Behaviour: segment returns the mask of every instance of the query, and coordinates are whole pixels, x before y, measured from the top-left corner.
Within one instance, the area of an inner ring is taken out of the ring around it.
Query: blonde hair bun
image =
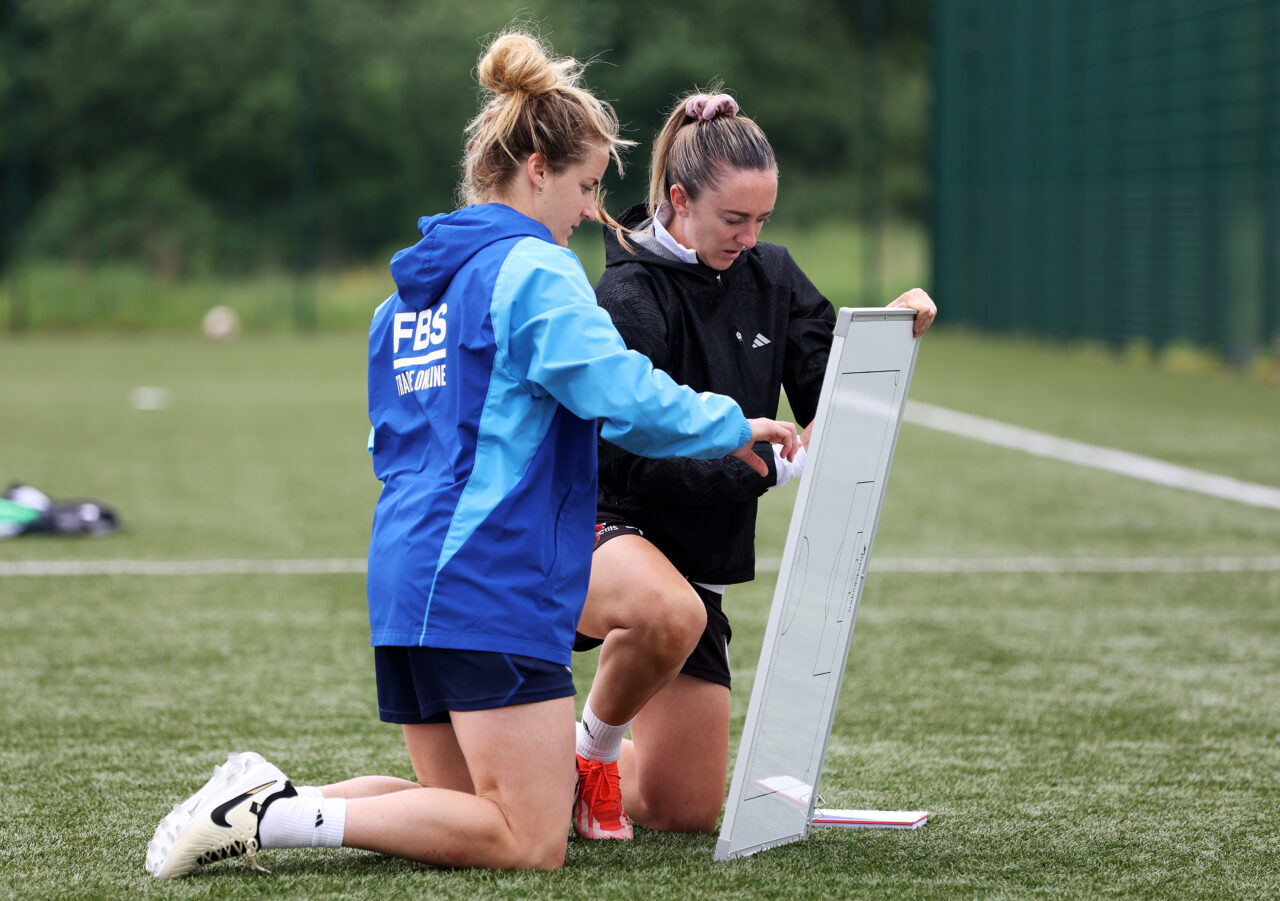
[[[481,86],[492,93],[500,95],[524,94],[534,96],[545,94],[555,89],[561,80],[561,73],[556,69],[574,65],[574,60],[563,60],[553,64],[549,59],[545,48],[537,39],[523,32],[504,32],[492,42],[478,64],[477,77]]]
[[[481,55],[475,71],[479,84],[488,96],[482,100],[482,108],[466,127],[467,140],[458,200],[463,204],[486,203],[501,199],[525,161],[534,153],[541,154],[554,173],[591,157],[599,146],[607,147],[621,174],[620,148],[634,143],[619,136],[619,125],[612,108],[579,83],[585,66],[572,58],[557,59],[542,40],[518,24],[507,28],[490,42]],[[597,199],[601,222],[611,223]]]

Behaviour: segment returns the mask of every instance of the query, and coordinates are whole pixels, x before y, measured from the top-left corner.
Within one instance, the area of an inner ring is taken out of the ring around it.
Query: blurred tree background
[[[771,136],[783,170],[778,219],[798,226],[851,221],[870,213],[923,224],[927,211],[928,0],[775,0],[769,3],[720,0],[652,0],[645,4],[577,0],[440,2],[436,0],[226,0],[210,4],[191,0],[7,0],[1,93],[6,107],[0,144],[6,176],[3,261],[57,259],[85,266],[124,260],[167,278],[289,270],[334,269],[378,259],[408,242],[416,217],[452,207],[464,126],[478,106],[473,70],[485,37],[519,17],[534,24],[560,54],[593,60],[587,80],[618,109],[627,136],[637,140],[625,180],[609,184],[612,210],[644,198],[649,141],[676,95],[719,79]]]

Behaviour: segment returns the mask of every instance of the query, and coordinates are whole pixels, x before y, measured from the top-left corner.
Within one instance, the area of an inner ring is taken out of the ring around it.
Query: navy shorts
[[[699,641],[681,668],[681,673],[727,687],[731,687],[731,673],[728,655],[728,647],[732,633],[729,622],[722,609],[722,596],[697,584],[690,583],[703,602],[707,618],[707,624]],[[643,536],[643,531],[621,517],[615,515],[597,516],[595,549],[613,538],[628,534]],[[574,651],[578,652],[590,650],[600,646],[604,640],[576,633]]]
[[[374,647],[375,666],[380,719],[385,722],[403,724],[449,723],[449,711],[469,711],[491,709],[574,696],[576,692],[570,667],[531,657],[505,653],[416,647]]]

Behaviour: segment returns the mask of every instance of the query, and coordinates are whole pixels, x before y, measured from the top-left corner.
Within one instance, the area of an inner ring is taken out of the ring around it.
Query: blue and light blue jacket
[[[515,653],[567,665],[588,582],[596,508],[596,417],[606,439],[642,456],[718,457],[748,442],[751,429],[735,401],[679,386],[641,355],[626,349],[573,253],[556,245],[545,226],[503,205],[489,204],[420,220],[421,241],[393,256],[391,269],[398,290],[375,311],[370,330],[368,392],[373,464],[383,488],[374,513],[367,585],[373,645],[433,647]]]

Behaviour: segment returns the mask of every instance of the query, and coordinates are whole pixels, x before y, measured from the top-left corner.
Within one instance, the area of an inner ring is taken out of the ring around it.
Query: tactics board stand
[[[894,308],[840,309],[811,439],[809,456],[791,521],[714,860],[727,860],[807,837],[813,825],[913,828],[926,822],[927,811],[829,811],[816,809],[818,786],[851,644],[852,633],[919,344],[912,334],[914,311]]]

